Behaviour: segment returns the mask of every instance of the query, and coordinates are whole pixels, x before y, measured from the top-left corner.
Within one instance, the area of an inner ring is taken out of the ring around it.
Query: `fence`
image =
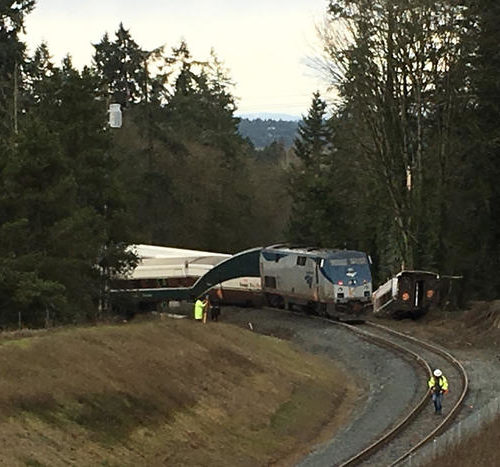
[[[464,440],[478,432],[484,425],[493,421],[500,413],[500,397],[494,399],[481,409],[453,426],[444,433],[425,445],[410,457],[399,465],[406,466],[416,467],[430,464],[432,460],[441,455],[449,448],[458,445]]]

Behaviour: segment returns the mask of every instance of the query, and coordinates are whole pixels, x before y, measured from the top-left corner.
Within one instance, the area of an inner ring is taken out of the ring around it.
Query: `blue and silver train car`
[[[362,311],[367,305],[371,305],[372,283],[369,258],[365,252],[350,250],[336,250],[294,247],[281,245],[276,245],[262,249],[260,257],[260,270],[262,285],[262,289],[266,301],[269,306],[290,309],[294,306],[307,309],[321,314],[334,315],[339,312],[355,312]]]

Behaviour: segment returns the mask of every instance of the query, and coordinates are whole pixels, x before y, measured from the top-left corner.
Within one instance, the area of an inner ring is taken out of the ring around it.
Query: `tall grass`
[[[243,330],[225,323],[201,325],[190,320],[168,320],[116,326],[65,329],[16,339],[0,339],[0,453],[5,465],[65,466],[70,465],[213,465],[222,466],[245,465],[265,465],[302,455],[308,447],[327,433],[331,434],[347,420],[357,394],[352,381],[330,362],[295,350],[289,343]]]
[[[494,421],[483,428],[475,435],[465,440],[455,447],[450,449],[438,457],[428,464],[429,467],[437,465],[441,467],[467,467],[471,466],[478,467],[496,467],[500,465],[500,459],[498,451],[498,447],[500,444],[500,415]]]

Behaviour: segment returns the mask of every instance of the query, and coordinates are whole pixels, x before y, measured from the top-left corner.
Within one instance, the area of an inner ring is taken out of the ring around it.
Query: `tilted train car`
[[[398,319],[407,318],[415,318],[421,316],[426,313],[432,308],[438,305],[440,300],[440,276],[436,273],[423,271],[405,270],[399,273],[376,290],[373,295],[373,307],[374,315],[390,317]]]
[[[266,301],[270,306],[289,309],[295,306],[308,309],[322,314],[335,315],[339,312],[355,312],[362,311],[366,306],[371,304],[372,282],[369,258],[365,252],[350,250],[334,250],[311,248],[303,248],[277,245],[262,249],[260,257],[260,268],[263,293]]]
[[[149,290],[163,288],[188,288],[192,286],[205,274],[218,264],[232,256],[227,254],[148,245],[133,245],[129,248],[141,259],[135,269],[124,276],[115,277],[112,285],[113,289],[124,290]],[[241,277],[218,283],[208,292],[212,299],[225,305],[248,306],[259,306],[263,304],[260,282],[260,277]],[[152,311],[164,308],[169,303],[161,298],[155,299],[148,298],[147,300],[138,300],[135,305],[139,311]],[[115,303],[119,300],[115,298]]]

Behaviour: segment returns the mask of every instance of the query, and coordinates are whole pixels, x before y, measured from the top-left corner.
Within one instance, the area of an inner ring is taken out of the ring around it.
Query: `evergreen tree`
[[[0,296],[0,309],[22,310],[24,322],[34,325],[42,324],[47,311],[59,321],[71,321],[95,316],[98,301],[102,298],[102,283],[111,273],[127,267],[134,260],[125,253],[127,238],[127,222],[121,191],[115,177],[116,165],[108,153],[110,141],[102,123],[106,121],[105,104],[96,99],[97,79],[86,68],[81,74],[73,68],[70,59],[66,57],[61,68],[43,66],[41,72],[33,73],[25,102],[30,103],[23,114],[16,143],[9,152],[3,172],[3,195],[0,199],[1,210],[5,217],[0,230],[4,260],[0,268],[4,272]],[[41,54],[35,54],[32,70],[40,70],[38,58]],[[12,316],[2,316],[7,322],[12,320]]]
[[[107,32],[98,44],[94,44],[95,51],[93,62],[107,94],[113,101],[125,107],[132,103],[138,103],[146,98],[147,81],[145,61],[147,56],[134,40],[128,30],[120,23],[119,27],[115,34],[115,41],[111,41]]]
[[[210,59],[206,64],[193,60],[186,43],[182,42],[179,47],[174,49],[171,62],[177,64],[179,72],[176,78],[173,92],[166,106],[166,118],[169,123],[168,128],[171,134],[181,139],[190,139],[223,150],[228,160],[234,157],[242,143],[238,130],[239,119],[234,116],[236,108],[234,98],[230,92],[231,82],[222,64],[212,50]]]
[[[5,140],[15,128],[17,119],[17,102],[20,83],[20,72],[24,63],[25,46],[19,39],[19,33],[23,31],[24,17],[34,8],[35,0],[8,0],[0,2],[0,140]]]
[[[472,57],[468,68],[471,86],[468,90],[470,104],[461,122],[462,144],[466,149],[468,157],[463,158],[460,165],[462,171],[455,202],[457,215],[450,229],[453,234],[453,250],[449,249],[451,258],[456,268],[460,265],[460,270],[465,276],[468,287],[479,298],[499,298],[500,280],[497,274],[500,264],[500,188],[498,182],[500,175],[500,107],[499,103],[500,85],[498,78],[500,71],[500,57],[498,53],[500,6],[496,1],[482,0],[472,3],[468,13],[469,24],[474,25],[467,30]]]
[[[338,239],[332,239],[334,233],[331,229],[333,221],[337,216],[335,206],[336,202],[332,195],[333,183],[329,176],[334,169],[333,151],[331,146],[332,140],[332,130],[326,118],[326,103],[321,98],[319,92],[313,94],[312,104],[307,115],[299,125],[297,137],[295,141],[295,153],[301,163],[292,165],[290,173],[291,181],[290,187],[292,200],[292,208],[290,222],[290,236],[295,241],[312,245],[337,246]]]

